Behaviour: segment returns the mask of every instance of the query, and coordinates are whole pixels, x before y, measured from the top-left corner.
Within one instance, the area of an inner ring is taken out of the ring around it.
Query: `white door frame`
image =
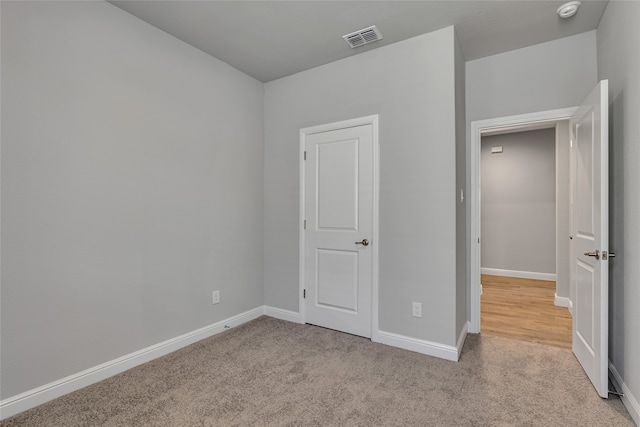
[[[372,125],[373,131],[373,229],[371,241],[371,246],[373,261],[372,265],[371,334],[371,340],[377,341],[379,329],[378,314],[378,288],[379,254],[380,241],[379,234],[379,115],[372,115],[338,122],[314,126],[300,129],[299,158],[300,169],[299,184],[300,203],[299,208],[299,303],[300,323],[306,323],[304,291],[305,287],[305,230],[304,226],[305,214],[305,161],[304,157],[306,138],[309,135],[330,131],[366,125]]]
[[[483,133],[509,131],[517,132],[524,129],[570,119],[578,108],[576,107],[567,108],[475,121],[471,122],[470,147],[470,184],[469,193],[471,205],[470,235],[470,310],[469,333],[480,333],[480,292],[481,288],[480,279],[481,265],[480,240],[481,236],[480,195],[480,158],[481,138]]]

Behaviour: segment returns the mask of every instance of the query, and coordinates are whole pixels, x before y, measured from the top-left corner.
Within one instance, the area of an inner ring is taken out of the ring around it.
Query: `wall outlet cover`
[[[422,304],[418,302],[413,302],[412,305],[412,316],[415,317],[421,318],[422,316]]]

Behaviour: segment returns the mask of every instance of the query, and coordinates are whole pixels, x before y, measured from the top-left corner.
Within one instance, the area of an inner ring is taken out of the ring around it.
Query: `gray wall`
[[[555,128],[545,129],[482,137],[481,146],[481,229],[482,236],[481,267],[485,268],[554,274],[556,269],[556,197]],[[502,147],[503,152],[491,154],[492,147]]]
[[[380,114],[380,220],[379,321],[381,330],[449,345],[456,343],[456,154],[454,30],[449,28],[387,46],[265,84],[265,304],[298,312],[299,128],[374,114]],[[411,301],[423,302],[423,318],[411,317]]]
[[[468,122],[484,119],[578,106],[597,82],[596,37],[595,30],[573,36],[467,62],[466,67],[466,108]]]
[[[263,304],[262,266],[263,204],[263,84],[105,2],[2,2],[2,162],[1,166],[2,214],[1,398],[8,397],[199,328]],[[211,305],[211,291],[221,289],[221,305]]]
[[[637,402],[640,398],[640,309],[640,225],[640,123],[640,44],[640,2],[610,1],[598,28],[598,73],[600,79],[609,79],[610,91],[610,250],[616,253],[616,257],[610,263],[610,339],[609,356],[613,365],[620,374]]]

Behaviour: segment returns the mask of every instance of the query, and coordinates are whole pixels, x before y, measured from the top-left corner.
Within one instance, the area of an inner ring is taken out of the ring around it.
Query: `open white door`
[[[377,244],[373,236],[374,224],[374,145],[373,124],[357,126],[307,135],[305,143],[305,279],[305,322],[371,338],[372,322],[372,285],[374,262],[372,246]]]
[[[573,254],[572,258],[573,304],[573,351],[588,376],[601,397],[608,398],[608,262],[609,258],[608,233],[608,80],[603,80],[592,91],[577,111],[572,120],[572,152]]]

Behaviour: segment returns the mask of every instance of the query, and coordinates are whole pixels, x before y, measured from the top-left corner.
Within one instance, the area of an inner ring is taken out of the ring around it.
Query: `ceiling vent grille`
[[[375,25],[343,36],[343,38],[351,48],[355,48],[361,46],[380,40],[383,38],[380,32]]]

